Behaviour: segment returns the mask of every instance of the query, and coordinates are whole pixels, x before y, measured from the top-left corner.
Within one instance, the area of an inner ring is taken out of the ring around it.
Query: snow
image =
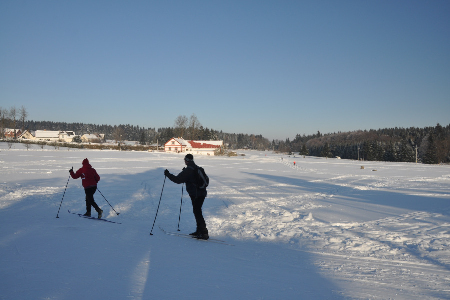
[[[271,152],[241,151],[246,156],[228,157],[195,156],[196,163],[204,167],[211,180],[203,212],[211,235],[235,246],[193,240],[164,234],[159,227],[176,232],[182,198],[183,202],[180,226],[181,232],[188,233],[196,229],[191,206],[186,190],[181,197],[182,186],[164,179],[163,170],[167,168],[174,174],[183,168],[183,154],[152,152],[126,152],[98,150],[84,150],[34,146],[27,150],[22,144],[14,144],[10,150],[5,142],[0,145],[0,299],[450,299],[450,166],[407,163],[366,162],[275,154]],[[105,218],[122,223],[117,224],[81,218],[66,211],[85,213],[84,193],[80,180],[69,179],[68,169],[81,167],[83,158],[88,158],[101,177],[99,190],[119,214],[114,212],[98,191],[94,196],[104,211]],[[164,183],[164,188],[155,226],[150,234]]]

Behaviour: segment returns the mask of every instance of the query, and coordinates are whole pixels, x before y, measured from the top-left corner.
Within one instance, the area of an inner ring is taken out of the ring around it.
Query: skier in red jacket
[[[98,218],[101,219],[103,211],[99,207],[96,203],[93,196],[97,189],[97,184],[100,180],[100,177],[96,171],[89,163],[88,159],[86,157],[82,162],[82,167],[74,173],[73,168],[68,171],[73,179],[82,178],[82,184],[85,189],[86,199],[86,212],[83,216],[91,216],[91,205],[98,213]]]

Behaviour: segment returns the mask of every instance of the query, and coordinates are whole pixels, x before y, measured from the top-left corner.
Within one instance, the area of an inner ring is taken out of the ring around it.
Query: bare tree
[[[13,106],[12,108],[11,106],[9,113],[10,117],[13,121],[14,138],[15,139],[17,138],[16,133],[16,122],[17,114],[17,110],[15,106]]]
[[[25,121],[28,115],[28,113],[25,107],[23,106],[21,106],[20,110],[19,108],[19,113],[20,119],[22,123],[22,133],[24,132],[25,128],[24,129],[25,123]]]
[[[116,142],[117,142],[119,146],[119,150],[121,149],[120,146],[121,143],[124,138],[125,132],[123,128],[119,126],[120,127],[116,127],[113,133],[113,137]]]
[[[174,125],[174,130],[177,137],[184,137],[187,130],[188,125],[188,121],[189,122],[187,117],[183,115],[179,115],[175,120]]]
[[[4,137],[4,133],[5,123],[7,116],[7,110],[0,107],[0,138],[2,138]]]
[[[29,148],[31,148],[31,143],[28,141],[24,141],[23,144],[26,148],[28,152]]]
[[[189,133],[188,136],[190,137],[188,138],[193,140],[198,139],[199,130],[201,126],[201,124],[195,114],[192,114],[189,119]]]

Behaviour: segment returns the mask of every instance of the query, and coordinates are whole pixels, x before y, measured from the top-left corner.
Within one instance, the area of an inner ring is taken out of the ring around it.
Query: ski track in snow
[[[358,202],[354,209],[359,212],[366,210],[367,216],[363,215],[353,219],[342,209],[342,221],[338,220],[332,211],[356,198],[364,200],[365,193],[389,193],[390,199],[396,199],[396,194],[414,197],[422,201],[433,199],[447,199],[450,203],[450,177],[448,166],[441,166],[444,171],[434,176],[426,176],[428,168],[412,164],[397,164],[297,158],[277,155],[263,156],[256,152],[243,158],[220,158],[202,161],[202,165],[210,176],[211,180],[204,211],[209,230],[218,236],[226,236],[239,240],[256,240],[269,243],[277,243],[294,251],[308,252],[314,255],[316,265],[323,273],[345,288],[343,293],[350,298],[373,299],[382,299],[393,290],[398,292],[396,299],[419,299],[424,295],[429,299],[450,299],[450,205],[424,211],[401,207],[390,210],[385,204]],[[5,209],[17,202],[32,196],[48,204],[64,191],[64,186],[46,185],[46,179],[53,179],[57,170],[68,170],[68,165],[50,154],[40,156],[31,167],[27,161],[0,161],[2,180],[0,184],[0,209]],[[152,154],[144,163],[142,156],[121,158],[97,157],[97,170],[119,181],[123,172],[133,174],[151,169],[180,168],[178,160],[181,156]],[[118,199],[116,209],[122,213],[132,212],[137,219],[144,219],[153,213],[160,196],[159,184],[163,182],[160,177],[142,180],[138,189],[124,199]],[[7,175],[21,173],[25,180],[40,177],[43,185],[26,185],[22,180],[8,182]],[[149,253],[136,271],[140,278],[147,278]],[[71,151],[69,161],[81,161],[83,156]],[[173,207],[169,207],[161,206],[161,214],[173,213]],[[134,292],[142,298],[144,279]],[[341,169],[350,167],[359,172],[349,172]],[[412,174],[404,173],[403,169],[414,169]],[[358,167],[364,164],[371,165],[363,170]],[[102,191],[105,195],[114,193],[110,190]],[[19,158],[24,158],[33,154],[22,154]],[[376,198],[378,194],[369,194],[377,200],[385,200]],[[110,210],[108,218],[114,216],[114,212]],[[174,198],[179,199],[179,195],[173,192]],[[75,203],[70,198],[66,204]],[[149,207],[148,198],[153,199]]]
[[[371,175],[341,175],[324,179],[310,180],[311,183],[325,182],[334,186],[324,193],[296,193],[279,187],[289,188],[288,184],[263,185],[257,186],[227,185],[216,187],[211,192],[218,196],[225,194],[230,204],[218,214],[207,220],[218,233],[240,239],[256,239],[264,241],[281,241],[293,248],[317,254],[317,265],[325,272],[346,281],[351,285],[364,285],[368,289],[378,289],[380,285],[385,289],[392,288],[399,289],[399,293],[404,293],[405,298],[420,296],[414,293],[419,288],[430,292],[439,291],[436,297],[450,298],[450,221],[448,215],[418,211],[395,216],[362,222],[351,222],[333,223],[315,219],[313,211],[325,206],[321,200],[340,197],[341,187],[347,187],[358,191],[381,190],[394,190],[407,191],[413,196],[450,198],[449,190],[450,176],[409,178],[409,176],[383,177]],[[292,164],[292,160],[284,159],[281,163],[300,173],[310,173],[323,174],[315,169]],[[351,297],[364,298],[369,294],[377,294],[366,289],[363,293],[353,293]],[[442,190],[442,193],[426,193],[427,190]],[[402,285],[398,287],[399,277]]]

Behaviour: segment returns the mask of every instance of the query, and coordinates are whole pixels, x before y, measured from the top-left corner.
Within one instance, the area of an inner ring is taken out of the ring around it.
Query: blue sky
[[[39,1],[1,0],[0,8],[0,107],[8,109],[12,106],[27,108],[30,120],[58,121],[116,125],[129,124],[155,128],[172,126],[177,116],[195,114],[203,126],[226,132],[261,134],[270,139],[294,138],[296,134],[323,133],[392,127],[420,127],[450,124],[450,1],[381,1],[154,1]]]

